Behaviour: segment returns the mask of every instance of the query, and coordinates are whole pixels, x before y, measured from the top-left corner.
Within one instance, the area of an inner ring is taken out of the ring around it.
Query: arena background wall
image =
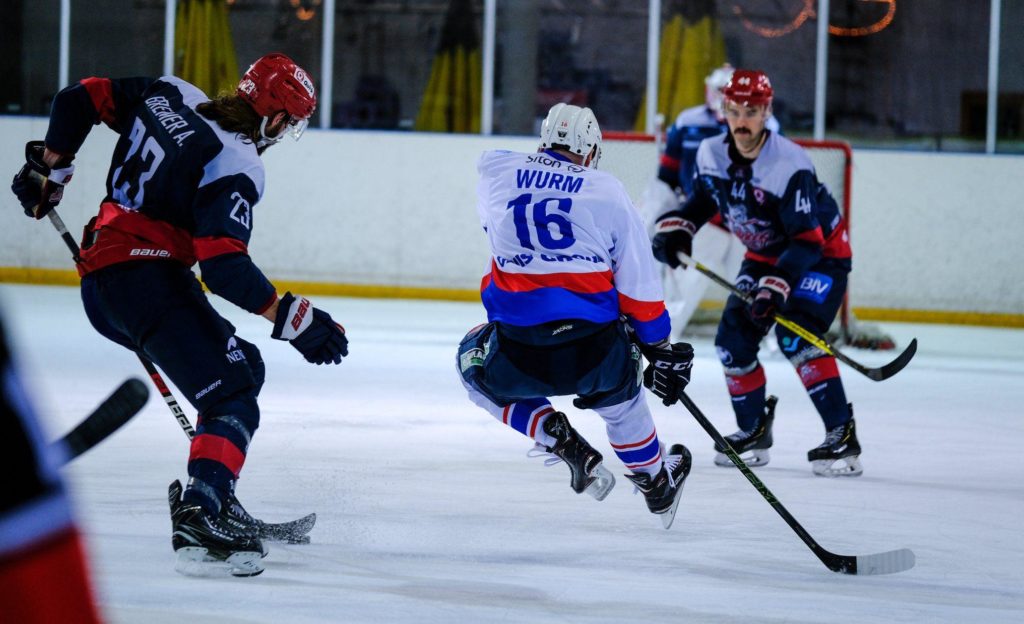
[[[474,300],[487,262],[487,248],[475,214],[476,159],[482,151],[495,148],[534,151],[537,139],[522,137],[309,130],[297,145],[288,139],[265,154],[267,181],[263,201],[256,207],[250,254],[280,289],[291,288],[309,294],[406,297]],[[1024,156],[854,150],[852,240],[854,255],[850,302],[863,319],[966,323],[1024,327],[1024,205]],[[13,195],[7,195],[7,212],[0,230],[0,281],[76,284],[66,248],[48,222],[33,222],[22,215]],[[75,238],[99,203],[115,135],[105,128],[95,128],[76,160],[76,174],[59,209]],[[22,164],[24,141],[44,136],[47,122],[44,118],[0,117],[5,148],[0,154],[0,171],[13,175]],[[612,169],[617,155],[607,148],[601,163]]]

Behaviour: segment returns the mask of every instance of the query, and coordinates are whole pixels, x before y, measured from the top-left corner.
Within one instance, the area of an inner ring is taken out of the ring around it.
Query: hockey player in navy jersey
[[[766,377],[757,357],[759,341],[772,327],[776,312],[819,334],[825,333],[842,303],[851,266],[851,252],[845,223],[835,200],[817,178],[810,159],[802,148],[766,127],[774,94],[768,77],[761,71],[736,70],[723,90],[723,108],[729,132],[702,141],[696,155],[697,174],[692,194],[681,209],[664,214],[658,221],[652,247],[656,258],[674,268],[680,267],[679,252],[692,255],[693,235],[716,214],[748,249],[735,282],[737,287],[754,296],[750,307],[734,295],[728,298],[715,341],[740,431],[726,437],[737,452],[751,454],[750,466],[768,462],[772,438],[774,400],[766,397]],[[781,351],[795,367],[826,428],[826,440],[807,454],[815,474],[826,476],[856,476],[862,473],[852,408],[847,402],[835,359],[780,325],[774,329]],[[726,467],[732,463],[720,452],[715,462]]]
[[[264,381],[264,364],[256,346],[236,335],[234,327],[214,310],[190,268],[197,262],[209,291],[273,323],[271,337],[288,341],[312,364],[338,364],[347,353],[347,339],[341,326],[303,297],[285,293],[283,298],[248,256],[254,209],[264,190],[264,167],[259,154],[286,135],[298,139],[317,105],[312,78],[284,54],[270,54],[257,60],[246,72],[234,93],[212,99],[193,85],[175,77],[113,79],[88,77],[56,94],[41,156],[28,161],[12,185],[28,215],[41,218],[57,204],[73,167],[71,163],[93,125],[103,123],[119,134],[99,212],[85,228],[78,268],[85,311],[98,333],[156,362],[200,414],[187,465],[190,480],[181,498],[177,481],[171,487],[173,542],[181,572],[209,560],[226,561],[232,575],[259,574],[262,544],[242,519],[233,517],[233,490],[261,416],[256,399]]]
[[[566,415],[552,406],[549,396],[576,395],[575,408],[595,410],[604,420],[611,447],[630,473],[626,475],[644,495],[650,512],[659,514],[666,529],[670,527],[691,462],[690,452],[680,443],[664,451],[640,386],[641,350],[650,362],[642,382],[670,405],[689,381],[693,352],[688,344],[669,344],[670,323],[663,304],[660,284],[644,228],[621,183],[610,174],[597,170],[602,135],[591,109],[557,103],[542,124],[540,149],[535,153],[486,151],[479,160],[478,215],[490,243],[491,255],[481,294],[489,322],[470,331],[459,346],[457,365],[471,399],[504,424],[533,439],[539,452],[569,465],[571,489],[603,501],[615,483],[602,457],[571,425]]]
[[[644,209],[648,222],[653,224],[660,216],[679,207],[693,191],[697,150],[702,140],[725,132],[728,128],[722,109],[722,90],[733,74],[734,68],[727,63],[712,71],[705,79],[705,103],[682,110],[666,133],[665,146],[660,158],[656,179],[644,197]],[[674,335],[681,336],[709,286],[708,280],[694,268],[665,272],[665,302],[671,318]],[[722,224],[717,214],[710,222],[716,227],[702,228],[694,238],[695,254],[701,258],[703,263],[715,270],[730,274],[737,273],[746,248]],[[770,116],[765,126],[774,133],[780,131],[776,117]]]

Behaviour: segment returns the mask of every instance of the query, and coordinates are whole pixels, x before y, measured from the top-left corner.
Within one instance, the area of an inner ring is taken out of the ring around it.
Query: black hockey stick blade
[[[767,487],[746,464],[685,392],[679,392],[679,399],[700,425],[711,437],[752,485],[823,564],[834,572],[853,575],[872,575],[896,573],[910,569],[915,565],[916,559],[914,553],[908,549],[901,549],[862,556],[852,556],[833,553],[822,547],[792,515]]]
[[[132,377],[124,382],[90,414],[69,433],[52,445],[62,447],[66,450],[65,461],[69,462],[92,448],[112,434],[140,411],[148,400],[149,389],[140,379]]]
[[[881,381],[889,378],[901,371],[909,363],[916,353],[917,347],[917,341],[915,337],[899,356],[884,366],[877,368],[866,368],[862,372],[871,379],[875,381]]]

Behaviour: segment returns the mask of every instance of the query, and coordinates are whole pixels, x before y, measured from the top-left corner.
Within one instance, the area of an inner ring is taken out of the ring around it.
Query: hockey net
[[[661,148],[657,136],[637,133],[617,132],[605,132],[603,140],[600,168],[612,173],[622,181],[634,203],[638,204],[647,187],[656,175]],[[851,224],[852,150],[847,143],[840,141],[819,141],[807,139],[793,139],[806,149],[815,167],[819,180],[825,184],[839,203],[849,231]],[[858,321],[849,307],[849,291],[841,310],[827,337],[835,345],[847,344],[854,347],[883,350],[895,348],[894,340],[877,326]],[[713,291],[692,318],[690,324],[717,324],[724,301],[724,291]]]

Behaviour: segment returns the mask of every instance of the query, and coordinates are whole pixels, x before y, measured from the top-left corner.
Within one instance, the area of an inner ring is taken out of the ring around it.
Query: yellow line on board
[[[273,280],[280,293],[288,290],[310,296],[320,295],[346,297],[480,302],[480,291],[466,289],[350,284],[280,280]],[[992,313],[961,311],[907,310],[857,307],[853,310],[858,319],[868,321],[881,321],[1020,328],[1024,328],[1024,314]],[[76,272],[69,270],[32,268],[0,267],[0,282],[46,285],[58,285],[77,286],[80,280]],[[703,310],[721,310],[723,304],[713,301],[703,301],[699,307]]]
[[[78,274],[74,270],[31,268],[0,267],[0,282],[22,283],[29,284],[78,286],[80,282]]]

